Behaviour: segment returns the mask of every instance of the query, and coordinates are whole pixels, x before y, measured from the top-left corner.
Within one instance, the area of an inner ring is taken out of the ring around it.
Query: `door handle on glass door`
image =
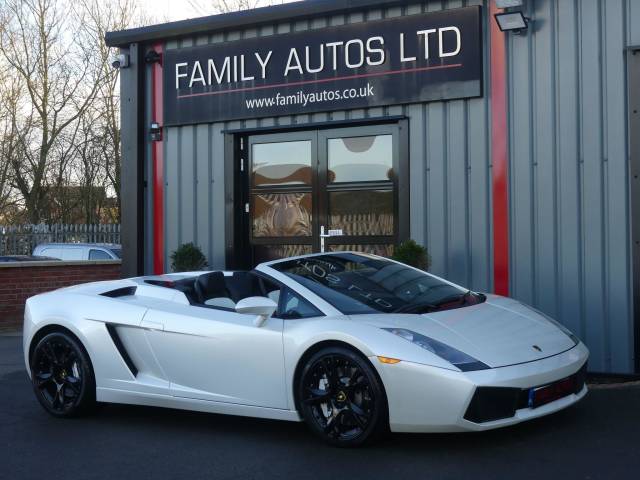
[[[342,236],[344,234],[343,233],[342,229],[338,229],[328,230],[328,234],[325,234],[325,229],[324,225],[320,225],[320,247],[321,253],[324,253],[325,249],[325,241],[324,239],[328,237],[338,236]]]

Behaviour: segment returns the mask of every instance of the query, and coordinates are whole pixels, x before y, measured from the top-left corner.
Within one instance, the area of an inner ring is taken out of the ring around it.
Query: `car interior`
[[[268,297],[277,304],[278,308],[275,315],[281,318],[306,318],[324,315],[311,304],[289,289],[273,282],[252,271],[236,271],[229,276],[220,271],[213,271],[196,276],[182,279],[175,281],[145,280],[150,284],[179,290],[183,292],[191,304],[195,306],[230,311],[234,311],[237,303],[244,298],[259,296]]]
[[[259,276],[252,272],[244,271],[233,272],[232,276],[225,276],[222,271],[213,271],[195,277],[182,279],[172,283],[171,287],[182,291],[192,305],[203,306],[233,310],[238,302],[245,298],[256,296],[264,296],[270,298],[278,303],[280,290],[280,286]]]

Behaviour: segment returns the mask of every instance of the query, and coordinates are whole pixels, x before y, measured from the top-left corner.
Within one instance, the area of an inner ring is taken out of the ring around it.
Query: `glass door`
[[[315,185],[317,181],[317,132],[302,132],[286,134],[252,136],[249,140],[249,199],[248,203],[250,242],[252,248],[253,264],[273,259],[305,254],[313,252],[313,245],[317,234],[314,228],[317,206],[314,200]]]
[[[385,256],[391,256],[398,237],[398,188],[397,173],[399,169],[398,160],[397,126],[373,126],[320,131],[318,140],[320,164],[319,181],[320,222],[326,232],[332,235],[325,237],[325,251],[348,250],[362,251]]]
[[[398,198],[399,144],[397,124],[250,136],[248,140],[248,195],[245,207],[252,265],[274,259],[320,251],[355,250],[390,256],[398,240],[399,232]]]

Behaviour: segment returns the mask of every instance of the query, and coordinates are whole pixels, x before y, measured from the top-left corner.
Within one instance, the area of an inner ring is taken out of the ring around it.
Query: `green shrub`
[[[206,259],[200,248],[193,243],[189,242],[180,246],[170,255],[171,263],[171,267],[174,272],[179,272],[203,270],[207,265]]]
[[[420,245],[412,239],[408,239],[400,244],[394,249],[394,253],[392,257],[395,260],[406,264],[427,271],[431,265],[431,258],[427,250],[424,246]]]

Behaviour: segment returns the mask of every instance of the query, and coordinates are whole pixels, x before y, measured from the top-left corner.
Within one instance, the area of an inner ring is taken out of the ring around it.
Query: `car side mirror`
[[[241,314],[256,315],[254,322],[255,327],[261,327],[266,322],[267,318],[275,312],[277,308],[277,304],[272,300],[270,298],[258,296],[250,297],[241,300],[236,304],[235,311]]]

